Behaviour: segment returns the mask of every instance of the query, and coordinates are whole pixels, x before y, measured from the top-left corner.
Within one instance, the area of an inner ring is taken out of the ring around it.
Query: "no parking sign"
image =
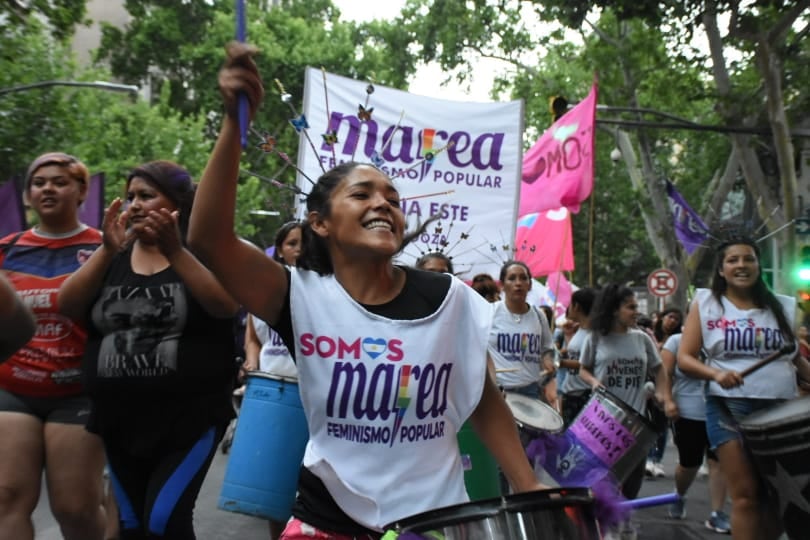
[[[648,289],[652,295],[659,297],[666,297],[674,294],[677,289],[678,283],[677,276],[671,271],[662,267],[650,273],[647,280]]]

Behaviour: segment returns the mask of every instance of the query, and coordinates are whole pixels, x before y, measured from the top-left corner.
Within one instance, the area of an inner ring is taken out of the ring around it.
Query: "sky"
[[[498,61],[482,59],[477,62],[476,73],[472,75],[473,84],[468,88],[466,84],[462,86],[453,81],[444,86],[439,86],[436,81],[443,81],[447,75],[436,64],[420,66],[410,83],[408,91],[414,94],[460,101],[492,101],[488,94],[493,82],[493,76],[498,68]],[[339,8],[343,17],[348,20],[363,21],[394,18],[398,15],[406,0],[378,0],[374,2],[368,2],[360,0],[331,0]]]

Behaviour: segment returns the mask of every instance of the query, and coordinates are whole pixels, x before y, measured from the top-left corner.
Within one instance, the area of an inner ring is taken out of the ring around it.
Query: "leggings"
[[[126,449],[107,444],[106,449],[112,483],[120,515],[120,540],[168,539],[177,540],[194,540],[193,511],[196,499],[224,431],[223,427],[212,427],[194,443],[185,449],[173,450],[147,457],[130,455]]]

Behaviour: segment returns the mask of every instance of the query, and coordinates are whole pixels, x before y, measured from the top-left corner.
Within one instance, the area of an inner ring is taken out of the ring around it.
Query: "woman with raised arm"
[[[241,148],[236,110],[238,94],[245,94],[253,113],[263,98],[262,84],[252,57],[256,50],[243,44],[231,44],[219,81],[227,110],[219,137],[201,182],[191,222],[190,242],[230,292],[254,314],[266,321],[283,337],[297,363],[301,396],[310,434],[300,478],[298,498],[282,539],[377,538],[388,523],[423,511],[467,501],[456,433],[468,417],[504,470],[516,492],[541,488],[524,455],[510,411],[487,372],[486,349],[492,306],[461,281],[449,275],[420,271],[392,263],[409,239],[398,193],[390,178],[371,165],[345,162],[321,176],[307,197],[303,249],[296,268],[288,268],[266,257],[261,250],[240,240],[234,233],[234,211]]]
[[[89,337],[83,365],[85,383],[93,403],[87,428],[103,438],[120,515],[121,540],[155,538],[194,540],[192,517],[195,501],[224,430],[233,415],[234,344],[233,319],[239,306],[184,245],[196,185],[183,167],[168,161],[153,161],[134,168],[126,182],[128,209],[119,215],[122,201],[116,198],[104,215],[104,242],[79,271],[64,283],[58,295],[62,312],[88,320]]]
[[[744,445],[738,422],[745,416],[797,396],[797,370],[800,378],[810,381],[810,365],[796,353],[785,355],[743,378],[742,372],[760,360],[794,343],[793,320],[796,307],[794,298],[773,294],[762,279],[758,246],[749,238],[737,238],[722,243],[717,249],[715,270],[710,289],[698,289],[688,313],[678,353],[678,366],[686,374],[694,378],[709,381],[706,391],[706,427],[711,448],[717,453],[732,503],[731,529],[734,539],[766,540],[779,537],[781,524],[775,508],[770,504],[764,486]],[[705,364],[700,358],[701,347],[707,352]]]
[[[101,242],[101,233],[79,221],[79,208],[87,195],[90,177],[86,164],[67,154],[55,152],[41,155],[32,162],[26,174],[24,193],[26,201],[37,215],[38,223],[30,229],[9,235],[0,241],[0,269],[35,315],[37,322],[36,334],[0,365],[0,540],[30,540],[35,537],[31,517],[39,500],[44,470],[50,508],[66,540],[97,540],[103,538],[105,513],[102,507],[104,454],[101,439],[85,430],[89,400],[82,385],[80,370],[87,332],[79,321],[59,314],[57,293],[64,280],[82,265]]]

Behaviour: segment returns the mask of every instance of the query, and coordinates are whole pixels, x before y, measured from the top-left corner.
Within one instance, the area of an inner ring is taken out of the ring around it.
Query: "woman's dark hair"
[[[753,303],[760,309],[767,308],[774,314],[785,342],[795,340],[795,334],[785,314],[782,304],[764,282],[760,260],[760,251],[755,241],[751,238],[741,237],[728,240],[719,245],[716,251],[715,271],[711,285],[712,294],[722,308],[722,303],[721,299],[728,287],[727,280],[720,274],[727,249],[735,245],[746,245],[752,248],[757,258],[758,276],[751,290]]]
[[[589,287],[583,287],[573,292],[569,306],[576,304],[584,316],[590,316],[597,294],[596,289]]]
[[[505,280],[507,271],[509,267],[516,265],[523,267],[531,280],[532,274],[527,264],[521,261],[515,260],[507,260],[502,266],[500,270],[499,279],[502,284]]]
[[[492,276],[486,273],[482,273],[474,276],[471,283],[471,287],[478,292],[481,296],[490,301],[498,296],[500,291],[497,284]]]
[[[290,221],[282,225],[277,231],[274,238],[274,244],[273,259],[283,264],[287,264],[281,253],[282,246],[289,234],[297,228],[303,230],[303,225],[301,221],[293,220],[295,221]]]
[[[436,251],[432,252],[429,252],[423,255],[416,260],[415,265],[416,268],[422,269],[429,260],[434,259],[438,259],[444,262],[447,268],[447,272],[454,275],[454,268],[451,260],[448,256],[443,253]]]
[[[681,322],[683,324],[684,316],[682,310],[676,307],[669,307],[658,313],[653,330],[656,340],[660,343],[666,340],[670,336],[664,332],[663,323],[665,317],[670,314],[676,314]],[[677,334],[681,333],[681,326],[680,324],[672,334]]]
[[[546,318],[549,328],[552,332],[555,328],[554,311],[552,307],[547,305],[542,305],[538,307],[544,314]]]
[[[145,179],[175,204],[178,210],[178,223],[184,244],[187,236],[189,221],[193,204],[196,188],[188,171],[176,163],[164,160],[158,160],[139,165],[132,170],[127,178],[126,189],[128,189],[133,178],[138,177]]]
[[[591,315],[590,325],[592,329],[604,335],[608,335],[612,331],[615,320],[615,316],[616,312],[626,300],[635,294],[629,287],[615,283],[611,283],[603,288],[597,297]]]
[[[323,217],[329,217],[331,212],[331,195],[340,183],[359,166],[370,166],[371,165],[350,161],[339,164],[319,177],[306,199],[306,205],[307,213],[317,212]],[[334,270],[327,246],[326,240],[315,234],[309,222],[305,221],[302,225],[302,249],[298,261],[298,268],[315,271],[321,276],[333,274]],[[398,253],[402,251],[409,243],[422,234],[426,228],[436,218],[432,217],[427,220],[414,231],[403,236],[402,244],[399,246]]]

